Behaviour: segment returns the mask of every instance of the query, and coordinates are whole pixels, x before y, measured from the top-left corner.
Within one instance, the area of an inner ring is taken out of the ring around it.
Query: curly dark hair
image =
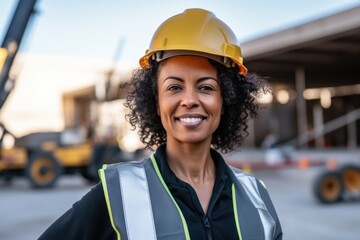
[[[253,73],[249,73],[246,77],[239,74],[239,69],[237,66],[228,68],[219,63],[209,59],[212,65],[216,66],[220,82],[221,92],[223,99],[223,113],[217,130],[213,133],[212,140],[212,147],[224,153],[229,152],[241,146],[245,138],[248,134],[247,127],[248,129],[247,120],[257,117],[259,106],[255,100],[257,96],[269,90],[264,79]],[[148,69],[140,69],[134,70],[132,80],[125,85],[130,86],[129,92],[126,98],[124,105],[130,109],[130,113],[126,114],[126,118],[130,123],[135,131],[137,126],[139,129],[138,133],[141,141],[149,147],[156,146],[166,143],[166,132],[162,125],[160,117],[157,113],[157,72],[159,65],[155,60]]]

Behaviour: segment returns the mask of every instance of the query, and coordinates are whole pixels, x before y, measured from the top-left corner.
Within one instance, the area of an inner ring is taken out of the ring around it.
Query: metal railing
[[[310,141],[315,139],[340,128],[350,124],[360,119],[360,109],[356,109],[330,121],[329,121],[301,134],[297,137],[285,143],[284,145],[297,146],[301,146],[305,144]]]

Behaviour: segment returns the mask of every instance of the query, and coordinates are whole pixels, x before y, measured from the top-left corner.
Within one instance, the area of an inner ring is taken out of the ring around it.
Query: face
[[[193,144],[205,142],[211,143],[211,139],[212,135],[219,125],[222,111],[222,99],[220,86],[216,68],[205,58],[196,56],[177,56],[168,59],[161,63],[158,70],[157,85],[158,83],[158,114],[160,115],[162,123],[166,131],[167,139],[167,144],[176,143],[188,143]]]

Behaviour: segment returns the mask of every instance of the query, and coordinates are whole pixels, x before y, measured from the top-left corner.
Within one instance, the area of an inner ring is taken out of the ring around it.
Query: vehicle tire
[[[25,173],[34,188],[49,188],[53,187],[60,175],[61,175],[62,169],[60,165],[53,155],[53,154],[46,152],[38,152],[31,155],[28,161],[27,165],[25,169],[26,173]]]
[[[332,170],[330,171],[326,171],[322,173],[315,179],[314,184],[314,194],[317,199],[322,203],[329,204],[338,202],[342,200],[342,195],[344,191],[344,189],[343,185],[339,171]]]
[[[360,167],[358,167],[354,165],[344,165],[344,166],[340,168],[340,172],[342,181],[344,186],[344,191],[347,198],[351,198],[353,196],[358,196],[360,193]]]
[[[4,175],[0,175],[0,180],[1,180],[3,181],[5,185],[9,185],[11,184],[13,179],[13,175],[10,174],[12,173],[5,173]]]

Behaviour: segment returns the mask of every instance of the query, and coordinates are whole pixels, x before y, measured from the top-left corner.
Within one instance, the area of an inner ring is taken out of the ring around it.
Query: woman
[[[248,117],[255,117],[258,109],[253,97],[262,90],[263,85],[256,75],[248,74],[242,62],[241,53],[236,37],[229,27],[210,12],[200,9],[190,9],[165,21],[154,34],[150,47],[140,61],[142,68],[135,73],[131,82],[131,89],[125,105],[132,111],[127,116],[132,126],[138,127],[141,141],[148,146],[157,148],[155,153],[143,161],[127,163],[121,163],[105,166],[100,171],[101,182],[50,227],[40,239],[217,239],[282,239],[282,230],[274,208],[265,187],[254,177],[227,165],[217,151],[228,152],[240,146],[246,133]]]

